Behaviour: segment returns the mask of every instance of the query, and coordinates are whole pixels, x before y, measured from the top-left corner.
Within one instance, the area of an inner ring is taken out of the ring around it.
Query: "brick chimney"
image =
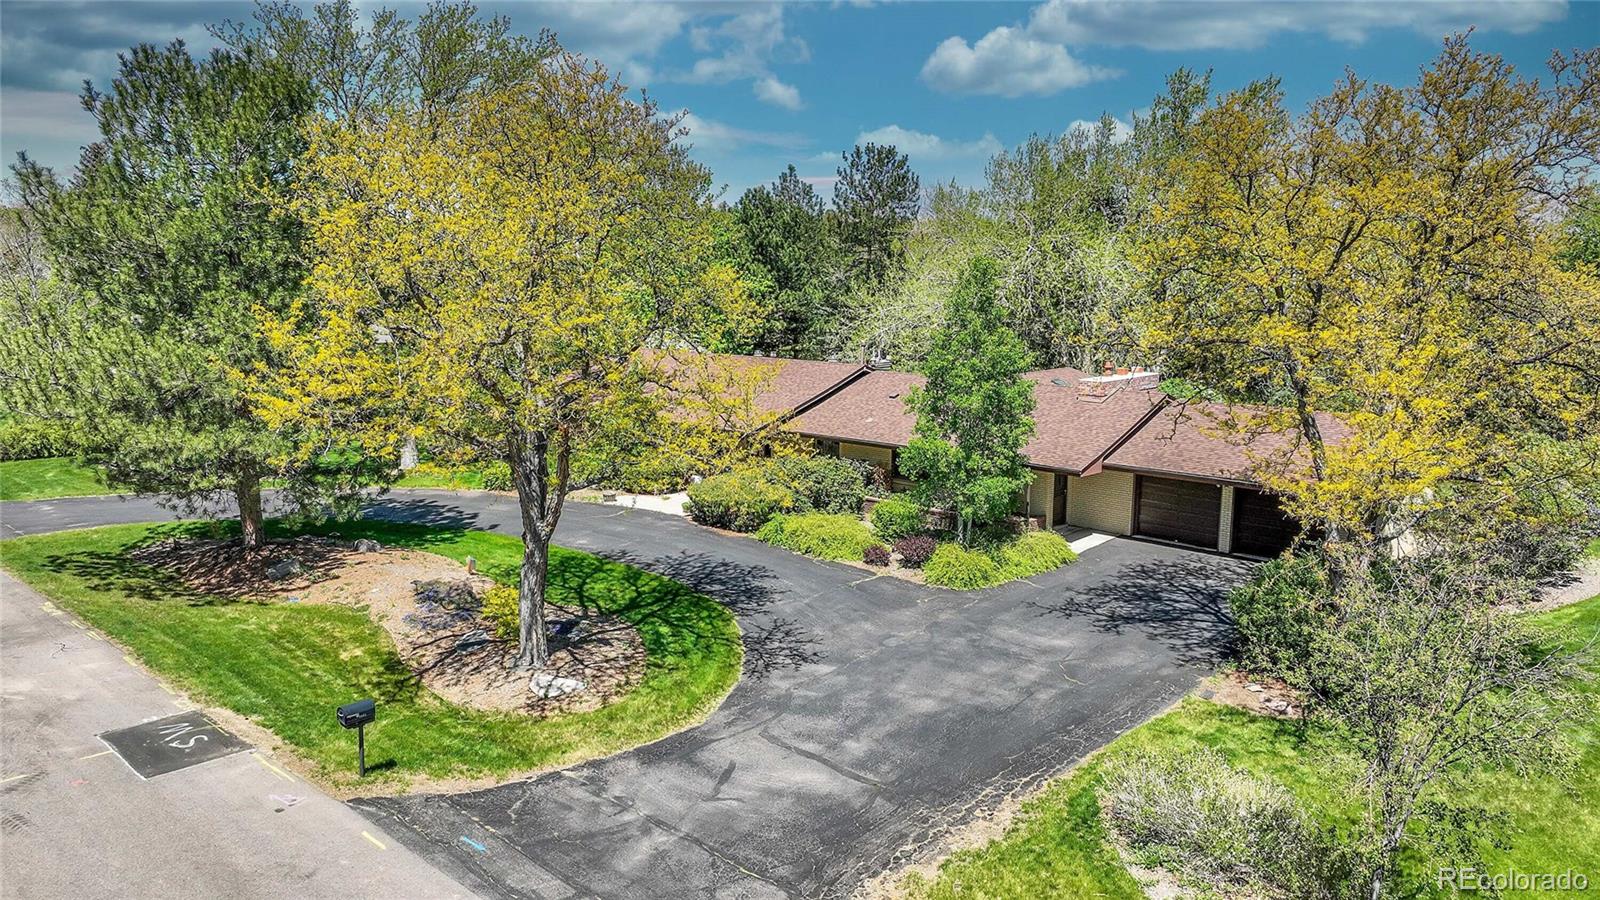
[[[1078,399],[1090,402],[1102,402],[1122,390],[1150,390],[1160,386],[1160,374],[1156,371],[1146,371],[1143,367],[1119,368],[1107,363],[1105,367],[1105,374],[1080,378],[1077,383],[1077,393]]]

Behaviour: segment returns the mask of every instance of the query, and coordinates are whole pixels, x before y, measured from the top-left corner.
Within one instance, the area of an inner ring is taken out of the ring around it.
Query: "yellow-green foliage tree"
[[[269,417],[321,423],[332,439],[359,441],[368,452],[391,452],[409,434],[422,434],[430,444],[509,463],[520,502],[525,551],[519,584],[521,666],[540,667],[548,656],[543,609],[549,544],[569,492],[598,480],[620,463],[649,454],[706,460],[740,453],[763,424],[751,412],[750,372],[717,371],[701,357],[650,350],[718,340],[721,331],[746,326],[743,289],[728,268],[713,264],[709,173],[686,158],[677,121],[635,100],[601,66],[558,52],[525,84],[487,88],[463,98],[447,114],[396,116],[368,129],[327,122],[314,130],[299,203],[317,255],[310,279],[314,303],[274,322],[271,336],[295,362],[282,373],[264,373],[260,404]]]
[[[1334,537],[1372,547],[1432,515],[1538,507],[1510,501],[1592,463],[1600,389],[1600,278],[1593,266],[1561,264],[1556,223],[1600,149],[1600,49],[1552,57],[1546,81],[1522,78],[1497,56],[1474,53],[1464,36],[1452,38],[1415,85],[1398,89],[1349,76],[1297,118],[1285,109],[1275,82],[1257,84],[1221,98],[1197,117],[1186,134],[1188,150],[1171,161],[1137,259],[1152,294],[1137,316],[1150,349],[1175,373],[1230,402],[1211,426],[1243,442],[1259,431],[1285,431],[1295,439],[1297,454],[1258,454],[1261,473],[1301,520],[1322,524]],[[1333,435],[1317,411],[1336,413],[1342,424]]]

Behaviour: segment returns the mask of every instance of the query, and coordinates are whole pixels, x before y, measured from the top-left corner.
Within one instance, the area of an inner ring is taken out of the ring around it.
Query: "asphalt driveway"
[[[1229,632],[1222,597],[1248,570],[1237,560],[1119,538],[1087,552],[1077,564],[1024,583],[968,594],[921,587],[840,564],[808,560],[748,539],[715,534],[676,517],[573,502],[563,518],[556,542],[625,561],[677,578],[727,603],[739,616],[747,648],[746,676],[705,724],[645,747],[521,782],[457,795],[423,795],[356,801],[358,809],[471,889],[495,897],[756,897],[845,895],[876,874],[929,853],[944,834],[1052,775],[1178,699],[1213,663]],[[492,495],[398,490],[370,507],[369,515],[517,533],[513,500]],[[50,529],[50,521],[84,524],[163,518],[143,501],[102,500],[0,505],[0,526],[7,535]]]

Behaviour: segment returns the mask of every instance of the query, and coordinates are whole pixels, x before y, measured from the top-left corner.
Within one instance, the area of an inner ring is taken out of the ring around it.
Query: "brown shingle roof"
[[[1194,402],[1170,404],[1104,461],[1107,467],[1133,471],[1178,475],[1251,484],[1258,482],[1252,474],[1253,460],[1277,462],[1289,458],[1304,462],[1306,450],[1297,435],[1278,432],[1242,433],[1231,437],[1217,422],[1228,408],[1220,404]],[[1337,441],[1349,432],[1345,425],[1331,414],[1317,414],[1317,420],[1326,440]],[[1234,421],[1247,422],[1249,407],[1234,407]]]
[[[734,370],[771,370],[754,397],[754,404],[763,411],[784,416],[800,410],[841,384],[866,371],[867,367],[858,363],[831,362],[731,354],[695,354],[701,358],[724,364]],[[670,371],[684,355],[695,351],[674,350],[670,351],[651,351]]]
[[[1032,465],[1078,473],[1089,467],[1153,412],[1162,399],[1158,391],[1124,388],[1097,402],[1078,398],[1077,381],[1085,375],[1076,369],[1062,368],[1025,373],[1035,384],[1035,435],[1022,451]],[[915,418],[904,406],[905,393],[925,380],[914,373],[873,371],[789,422],[788,429],[811,437],[902,447],[912,439]]]

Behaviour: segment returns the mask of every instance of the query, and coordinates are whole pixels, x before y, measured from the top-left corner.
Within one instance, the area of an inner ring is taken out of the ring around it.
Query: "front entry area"
[[[1222,487],[1218,484],[1139,475],[1135,490],[1134,531],[1136,535],[1168,540],[1210,549],[1217,549],[1221,521]]]

